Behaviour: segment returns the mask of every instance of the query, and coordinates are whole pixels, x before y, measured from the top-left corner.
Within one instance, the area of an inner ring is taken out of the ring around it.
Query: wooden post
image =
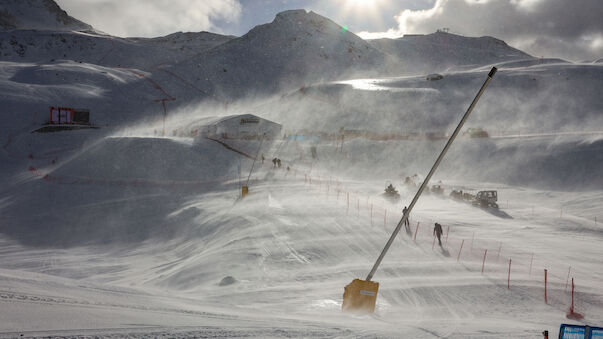
[[[485,262],[487,253],[487,249],[485,249],[484,253],[482,266],[481,271],[482,275],[484,271]]]
[[[419,222],[417,222],[416,230],[415,231],[413,241],[416,242],[416,238],[419,226]]]
[[[458,253],[457,258],[457,262],[459,262],[461,253],[463,247],[464,241],[464,239],[463,239]]]

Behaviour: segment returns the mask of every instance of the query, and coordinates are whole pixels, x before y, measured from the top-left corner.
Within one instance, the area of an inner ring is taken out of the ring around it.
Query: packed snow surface
[[[153,39],[111,37],[66,15],[53,1],[5,1],[0,8],[0,139],[0,337],[327,337],[480,338],[535,338],[545,329],[554,335],[562,322],[603,326],[603,226],[603,100],[603,67],[600,62],[576,64],[553,58],[538,60],[492,37],[470,38],[444,33],[367,42],[328,19],[306,10],[287,11],[239,38],[209,33],[177,33]],[[444,187],[444,195],[425,192],[411,214],[410,226],[399,234],[374,278],[380,284],[375,315],[341,313],[343,288],[355,278],[364,279],[436,157],[493,65],[500,68],[466,125],[489,135],[473,138],[463,130],[431,181]],[[267,141],[229,140],[229,146],[185,129],[205,118],[248,113],[282,124],[283,138]],[[34,133],[49,120],[49,106],[88,108],[93,128],[49,133]],[[485,209],[448,197],[453,189],[473,194],[483,190],[498,190],[498,209]],[[383,198],[382,190],[391,181],[402,196],[396,203]],[[574,280],[574,310],[585,317],[581,320],[567,320]],[[432,234],[435,221],[444,226],[441,248]],[[18,16],[24,6],[33,10],[31,16]],[[248,186],[251,194],[241,199],[241,186]],[[281,158],[282,167],[273,166],[272,158]],[[547,271],[546,303],[544,280]]]

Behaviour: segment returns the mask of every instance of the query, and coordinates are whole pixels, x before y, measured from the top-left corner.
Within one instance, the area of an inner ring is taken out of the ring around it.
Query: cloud
[[[155,37],[165,35],[179,31],[211,31],[221,33],[218,27],[213,23],[218,20],[225,21],[237,21],[241,13],[241,6],[238,0],[133,0],[124,1],[118,0],[57,0],[58,4],[72,16],[91,25],[97,29],[116,36],[129,37],[135,36],[146,37]]]
[[[410,33],[433,33],[439,28],[449,28],[451,32],[469,36],[477,36],[490,35],[504,40],[511,45],[535,56],[559,57],[574,61],[590,60],[603,57],[603,21],[600,16],[603,11],[603,1],[599,0],[438,0],[432,8],[424,10],[404,10],[396,16],[398,27],[385,33],[390,37],[396,37]],[[362,31],[361,36],[369,37],[370,33]]]

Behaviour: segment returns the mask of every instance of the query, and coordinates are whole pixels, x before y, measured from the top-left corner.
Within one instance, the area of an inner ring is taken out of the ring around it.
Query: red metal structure
[[[83,109],[78,109],[63,107],[57,107],[51,106],[49,112],[49,124],[67,124],[88,125],[90,124],[90,120],[89,116],[90,114],[89,110]]]

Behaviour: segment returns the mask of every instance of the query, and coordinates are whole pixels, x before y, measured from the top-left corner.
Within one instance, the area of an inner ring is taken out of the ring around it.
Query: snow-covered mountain
[[[92,30],[93,27],[70,16],[63,10],[52,0],[3,0],[0,4],[0,31],[23,30],[35,29],[36,30],[49,30],[68,31],[75,30],[79,31],[84,30]]]
[[[503,41],[489,36],[479,37],[466,37],[445,32],[439,31],[435,33],[425,35],[409,34],[397,39],[382,39],[368,40],[372,45],[379,49],[397,57],[404,66],[405,70],[409,73],[438,72],[457,67],[472,67],[503,62],[513,60],[532,59],[533,57],[508,45]]]
[[[0,32],[0,55],[4,61],[45,63],[54,60],[68,60],[112,67],[125,67],[141,69],[151,69],[155,66],[168,63],[175,63],[186,59],[230,40],[235,37],[205,32],[180,32],[157,38],[119,38],[93,32],[16,30],[7,32]]]
[[[379,75],[388,59],[386,54],[375,48],[357,36],[328,19],[310,11],[300,10],[292,10],[277,14],[272,22],[254,28],[246,34],[173,66],[174,70],[181,74],[196,75],[191,81],[198,87],[223,96],[237,97],[257,93],[273,93],[294,88],[298,88],[304,84],[339,79],[354,75]]]

